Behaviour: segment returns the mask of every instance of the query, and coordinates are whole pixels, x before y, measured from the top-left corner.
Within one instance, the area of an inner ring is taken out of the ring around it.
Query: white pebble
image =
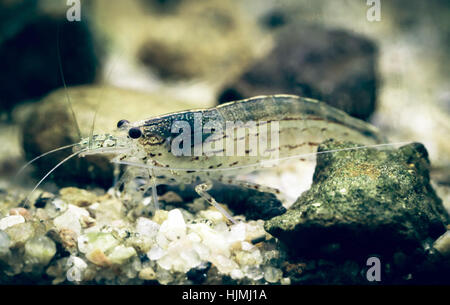
[[[244,266],[244,271],[245,275],[251,279],[256,280],[262,279],[264,275],[262,271],[259,266]]]
[[[186,235],[186,224],[183,217],[182,212],[178,209],[174,209],[170,211],[169,210],[167,219],[163,222],[160,228],[159,232],[164,234],[168,240],[176,240],[181,238]]]
[[[185,263],[185,268],[184,266],[185,272],[186,272],[192,268],[194,268],[200,265],[202,262],[197,252],[192,249],[193,248],[189,248],[187,249],[186,249],[179,254],[182,259],[183,259]]]
[[[282,285],[290,285],[291,283],[291,279],[288,277],[284,277],[286,278],[282,278],[280,282]]]
[[[211,250],[211,252],[217,254],[221,254],[225,256],[230,256],[230,249],[229,244],[225,238],[224,234],[229,232],[219,232],[213,229],[209,226],[203,223],[198,224],[190,225],[190,229],[196,233],[200,236],[202,240],[202,244]]]
[[[70,268],[71,267],[75,267],[80,269],[84,269],[87,268],[88,265],[87,264],[84,260],[79,257],[75,256],[70,256],[66,263],[66,266]]]
[[[193,232],[187,235],[188,240],[194,243],[202,242],[201,241],[201,237],[197,234]]]
[[[24,217],[20,215],[11,215],[13,216],[8,216],[1,219],[0,222],[0,230],[4,230],[8,228],[17,224],[24,223],[25,221]]]
[[[230,274],[231,278],[236,280],[238,279],[242,279],[244,277],[244,273],[239,269],[236,269],[232,270]]]
[[[67,210],[63,214],[59,216],[54,219],[54,224],[59,230],[63,229],[67,229],[71,230],[77,234],[77,235],[81,234],[82,227],[80,223],[80,219],[84,216],[85,217],[90,217],[89,213],[86,209],[75,206],[76,205],[69,204]]]
[[[220,273],[226,274],[230,274],[234,269],[238,269],[239,267],[237,263],[227,257],[226,257],[222,255],[212,255],[211,258],[211,262],[216,266]]]
[[[61,212],[66,210],[68,208],[68,204],[60,199],[58,198],[52,201],[52,205],[54,206],[56,210]]]
[[[215,223],[223,222],[224,221],[224,217],[220,212],[210,209],[202,211],[201,210],[200,215],[203,217],[210,220]]]
[[[75,267],[71,267],[73,268],[69,268],[66,273],[67,280],[71,282],[81,282],[83,279],[83,270],[79,269]]]
[[[255,248],[255,246],[248,242],[243,241],[242,243],[241,241],[241,247],[243,251],[250,251]]]
[[[70,268],[66,271],[66,277],[68,281],[75,282],[81,282],[83,279],[83,275],[85,270],[88,266],[84,260],[76,256],[70,256],[68,260],[67,261],[66,266]]]
[[[268,266],[264,268],[264,278],[267,282],[271,283],[275,283],[281,280],[282,276],[282,270],[269,266]]]
[[[196,252],[202,260],[209,260],[210,253],[211,253],[210,249],[203,244],[201,243],[193,243],[192,247]]]
[[[171,270],[174,265],[180,265],[179,260],[179,259],[169,256],[165,256],[156,261],[157,262],[158,266],[165,270]]]
[[[156,237],[156,243],[162,248],[167,248],[169,244],[169,242],[165,235],[161,233],[157,233],[159,234]]]
[[[136,231],[140,234],[145,237],[151,237],[149,238],[156,236],[160,227],[161,226],[157,223],[147,218],[143,217],[139,217],[136,222]]]
[[[228,236],[229,241],[232,242],[242,241],[245,240],[245,234],[246,230],[245,227],[245,223],[241,222],[232,226],[230,232]]]
[[[142,202],[143,206],[147,206],[148,205],[152,202],[152,198],[151,197],[147,197],[145,198],[144,198]]]
[[[154,245],[147,253],[148,258],[151,260],[158,260],[163,257],[166,253],[166,251],[157,245]]]

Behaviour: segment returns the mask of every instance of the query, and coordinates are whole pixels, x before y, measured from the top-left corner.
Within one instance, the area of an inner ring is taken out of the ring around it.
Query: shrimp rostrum
[[[84,139],[75,146],[75,155],[85,156],[92,154],[113,154],[112,162],[139,169],[144,173],[153,189],[153,199],[157,205],[156,184],[189,184],[196,183],[195,191],[226,216],[232,223],[236,221],[207,193],[215,181],[232,184],[236,184],[265,191],[273,191],[277,190],[246,182],[235,180],[236,176],[251,172],[269,166],[276,166],[279,162],[286,161],[290,162],[304,160],[305,156],[315,153],[318,145],[323,141],[330,138],[352,141],[366,145],[376,145],[384,141],[376,128],[326,104],[310,99],[289,95],[273,95],[256,97],[244,100],[231,102],[207,109],[191,110],[167,114],[136,122],[122,120],[117,123],[117,129],[110,134],[96,135]]]

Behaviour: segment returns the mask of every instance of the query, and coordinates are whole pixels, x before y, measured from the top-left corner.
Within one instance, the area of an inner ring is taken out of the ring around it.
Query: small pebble
[[[157,245],[156,245],[152,247],[147,254],[148,258],[151,260],[157,260],[164,256],[166,253],[166,251],[161,248]]]
[[[207,263],[207,264],[200,266],[199,267],[190,269],[187,273],[187,278],[195,284],[202,284],[207,278],[207,274],[211,266],[211,263]]]
[[[169,212],[167,218],[161,225],[159,232],[165,235],[168,240],[175,240],[179,239],[184,236],[185,236],[186,232],[186,224],[183,217],[182,212],[178,209],[174,209]]]
[[[139,272],[139,273],[138,277],[143,280],[155,280],[156,278],[156,274],[154,270],[152,268],[148,267],[143,269]]]
[[[139,217],[136,222],[136,231],[143,236],[148,238],[156,236],[160,227],[161,226],[157,223],[147,218],[143,217]]]
[[[1,230],[0,231],[0,257],[5,256],[9,253],[9,248],[11,244],[11,241],[8,235],[8,234]]]
[[[25,218],[21,215],[11,215],[13,216],[8,216],[1,219],[0,220],[0,230],[4,230],[15,225],[26,222],[25,221]]]
[[[280,281],[282,277],[282,270],[269,266],[268,266],[264,268],[264,278],[267,282],[271,283],[275,283]]]
[[[442,235],[434,242],[433,247],[437,250],[444,256],[449,256],[450,254],[450,230],[448,230]]]
[[[56,246],[53,240],[45,236],[36,236],[26,242],[25,247],[25,255],[32,259],[32,261],[43,265],[47,265],[56,253]]]

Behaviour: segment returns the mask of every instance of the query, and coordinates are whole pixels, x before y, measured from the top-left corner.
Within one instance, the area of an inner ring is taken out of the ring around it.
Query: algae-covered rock
[[[371,148],[355,150],[347,150],[319,155],[311,189],[304,193],[285,214],[273,218],[264,224],[266,230],[286,243],[288,247],[295,255],[347,249],[349,255],[371,251],[388,252],[400,248],[418,247],[427,238],[436,238],[445,231],[445,224],[449,223],[449,216],[429,183],[429,163],[426,150],[422,144],[412,143],[395,150],[378,150]],[[319,151],[356,147],[358,145],[350,143],[342,143],[329,140],[319,146]]]

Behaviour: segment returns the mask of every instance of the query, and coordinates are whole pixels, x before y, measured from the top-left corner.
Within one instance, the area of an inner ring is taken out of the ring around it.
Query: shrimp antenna
[[[48,172],[36,185],[26,198],[24,204],[26,206],[31,196],[35,191],[49,175],[53,173],[57,168],[70,159],[79,154],[87,150],[89,148],[87,148],[80,151],[74,153],[70,155],[61,161]]]
[[[152,186],[151,184],[152,190],[152,199],[154,204],[155,210],[159,210],[159,205],[157,193],[156,177],[154,169],[152,169],[150,170],[151,174],[151,178]]]
[[[94,113],[93,120],[90,131],[89,136],[88,143],[88,147],[91,148],[92,148],[92,144],[93,136],[95,125],[96,119],[100,104],[100,102],[102,98],[104,90],[104,85],[100,93],[99,98],[96,104]]]
[[[88,147],[91,148],[92,146],[92,141],[95,125],[97,114],[100,107],[100,103],[104,93],[105,89],[105,85],[103,84],[99,97],[98,101],[97,101],[92,124],[91,127],[89,135],[89,140]],[[116,62],[114,62],[107,74],[105,79],[109,79],[114,69],[115,65]],[[120,53],[119,56],[120,58]]]
[[[59,67],[60,74],[65,91],[66,96],[69,108],[76,127],[79,139],[83,138],[82,137],[80,128],[71,102],[66,83],[63,71],[63,69],[60,51],[60,25],[58,22],[57,27],[57,55]]]
[[[17,173],[15,175],[13,179],[15,180],[21,173],[26,168],[31,164],[37,160],[52,153],[66,149],[75,146],[79,144],[77,143],[73,144],[72,144],[60,147],[47,152],[40,155],[31,160],[21,167]]]

